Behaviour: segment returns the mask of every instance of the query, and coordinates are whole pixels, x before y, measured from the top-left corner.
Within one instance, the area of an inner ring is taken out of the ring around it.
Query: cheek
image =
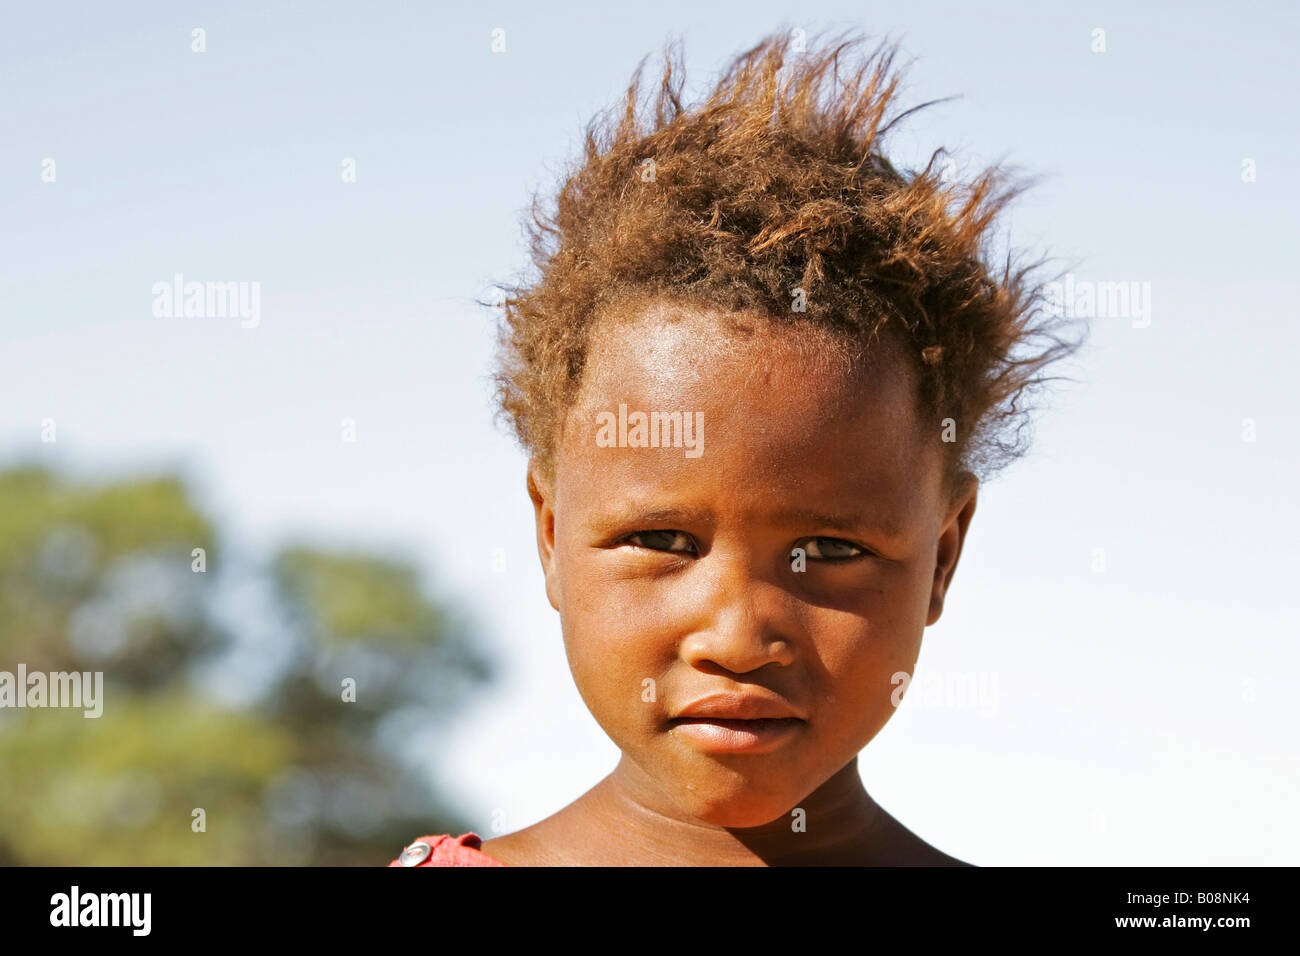
[[[562,584],[561,607],[562,626],[567,639],[572,637],[578,651],[586,656],[596,653],[640,659],[652,658],[656,651],[671,650],[679,616],[677,611],[687,606],[686,595],[679,593],[680,588],[661,579],[657,581],[647,575],[645,569],[621,563],[607,552],[566,542],[557,552],[557,568]]]
[[[565,583],[561,608],[561,627],[569,666],[579,692],[592,714],[611,736],[633,727],[641,728],[642,718],[648,718],[659,695],[663,675],[675,657],[671,623],[661,603],[649,600],[644,591],[625,581],[614,580],[597,565],[573,560],[570,555],[564,566]]]
[[[852,611],[816,609],[810,621],[811,650],[826,681],[821,707],[824,715],[854,715],[838,724],[845,738],[864,743],[893,716],[897,673],[912,675],[920,650],[924,619],[913,585],[899,579],[889,588],[871,592]]]

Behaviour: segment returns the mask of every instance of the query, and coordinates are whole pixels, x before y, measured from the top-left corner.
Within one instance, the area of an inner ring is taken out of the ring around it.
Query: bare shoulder
[[[585,866],[600,856],[592,851],[592,833],[600,828],[593,826],[598,815],[593,810],[591,790],[551,815],[532,825],[511,833],[485,841],[482,845],[482,851],[509,866]]]
[[[485,841],[481,845],[482,852],[509,866],[562,866],[570,864],[556,848],[565,846],[556,832],[552,817],[526,828]]]
[[[945,853],[922,839],[881,808],[883,837],[882,843],[883,865],[912,866],[972,867],[976,866]]]
[[[532,856],[528,850],[528,841],[524,836],[524,830],[518,832],[497,837],[484,841],[481,845],[481,851],[487,855],[509,866],[521,866],[536,865],[532,860]]]
[[[917,838],[924,849],[916,865],[931,866],[964,867],[975,867],[976,865],[962,860],[945,853]]]

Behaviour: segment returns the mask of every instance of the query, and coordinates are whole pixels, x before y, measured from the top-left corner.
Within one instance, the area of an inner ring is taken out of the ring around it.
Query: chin
[[[755,795],[751,785],[712,787],[702,782],[689,790],[678,787],[673,797],[682,810],[703,823],[729,829],[744,829],[764,826],[790,818],[790,814],[797,804],[797,798],[789,794]]]

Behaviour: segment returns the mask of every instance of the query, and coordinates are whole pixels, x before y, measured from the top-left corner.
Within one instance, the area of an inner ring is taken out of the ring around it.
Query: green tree
[[[263,559],[241,557],[223,541],[175,475],[84,485],[35,466],[0,471],[0,672],[103,672],[102,716],[88,718],[78,709],[0,707],[0,864],[381,864],[414,835],[468,828],[431,785],[427,754],[436,751],[448,718],[494,672],[472,643],[468,622],[424,593],[410,561],[295,543]]]

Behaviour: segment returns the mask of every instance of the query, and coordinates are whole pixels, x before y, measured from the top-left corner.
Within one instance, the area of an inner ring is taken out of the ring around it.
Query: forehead
[[[781,384],[796,386],[781,392],[791,399],[805,398],[806,411],[820,409],[827,416],[842,415],[865,402],[878,404],[907,392],[908,400],[894,403],[905,411],[912,410],[915,382],[906,361],[890,339],[868,351],[823,327],[806,320],[784,323],[750,312],[722,312],[659,300],[632,308],[620,319],[609,319],[598,325],[590,340],[578,404],[631,388],[666,398],[703,397],[732,389]]]
[[[904,356],[885,338],[869,355],[856,354],[828,332],[808,325],[798,334],[761,316],[661,306],[601,326],[591,337],[582,387],[564,425],[556,476],[569,496],[601,498],[602,503],[658,501],[668,489],[699,496],[722,495],[738,507],[743,503],[759,508],[857,509],[865,499],[898,521],[937,492],[938,462],[934,441],[918,419],[914,375]],[[682,413],[703,424],[700,455],[689,458],[682,447],[612,447],[597,440],[601,422],[620,416],[620,405],[627,413]]]

